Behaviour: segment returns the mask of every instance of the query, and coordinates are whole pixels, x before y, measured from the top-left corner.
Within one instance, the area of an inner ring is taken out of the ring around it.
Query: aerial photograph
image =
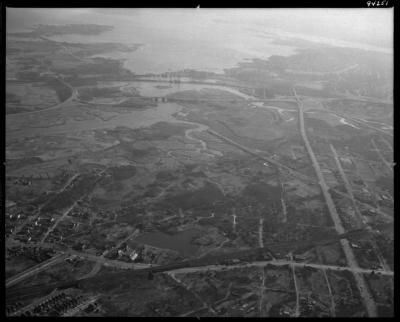
[[[5,48],[5,183],[3,216],[5,224],[5,316],[157,317],[394,317],[394,294],[393,20],[394,8],[257,8],[7,8],[6,13]]]

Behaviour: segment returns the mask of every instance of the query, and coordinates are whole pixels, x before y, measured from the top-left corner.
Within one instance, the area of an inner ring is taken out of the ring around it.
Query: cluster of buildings
[[[53,216],[49,214],[39,215],[35,220],[33,220],[24,225],[16,235],[15,239],[25,243],[30,242],[40,242],[43,236],[51,226],[55,220]]]
[[[18,178],[14,180],[14,184],[19,185],[27,186],[31,186],[32,185],[32,181],[30,179],[23,177],[19,178]]]
[[[22,211],[12,212],[7,211],[5,218],[5,234],[7,239],[14,231],[15,231],[16,227],[24,221],[27,217],[27,215],[23,212]]]
[[[114,248],[109,250],[105,252],[104,256],[107,258],[112,259],[117,259],[126,262],[130,262],[139,261],[141,258],[140,253],[141,255],[141,253],[140,249],[134,249],[125,244],[120,246],[122,247],[118,248]]]
[[[78,290],[72,289],[66,289],[68,290],[59,291],[55,290],[50,294],[27,306],[14,311],[9,315],[16,316],[65,316],[72,315],[71,312],[75,312],[77,307],[81,305],[87,301],[87,296],[82,295]],[[99,304],[95,301],[80,309],[88,311],[86,313],[100,309]]]
[[[301,297],[300,299],[301,311],[301,316],[308,316],[313,317],[318,316],[323,317],[327,317],[331,316],[329,311],[326,307],[322,307],[321,305],[317,303],[317,301],[313,299],[309,296],[305,297]]]
[[[75,225],[73,222],[64,220],[58,223],[58,224],[49,234],[46,239],[46,242],[54,243],[57,242],[62,242],[65,237],[71,234]]]
[[[241,300],[237,300],[238,295],[234,292],[232,292],[232,299],[225,302],[215,307],[215,311],[216,311],[218,315],[226,315],[230,316],[231,314],[235,316],[246,316],[250,317],[254,315],[254,316],[258,316],[259,312],[258,311],[258,301],[255,294],[249,298]]]
[[[18,301],[16,302],[6,306],[6,314],[9,315],[13,314],[15,312],[23,307],[23,304],[20,302]]]

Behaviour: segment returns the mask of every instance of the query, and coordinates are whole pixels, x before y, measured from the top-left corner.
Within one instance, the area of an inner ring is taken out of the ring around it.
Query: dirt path
[[[362,228],[365,223],[366,225],[366,223],[359,210],[354,197],[351,186],[344,171],[335,148],[331,143],[330,147],[333,154],[336,165],[339,171],[339,173],[344,183],[345,187],[347,193],[350,197],[352,204],[354,210],[357,218],[356,219],[358,223],[358,228]]]
[[[264,316],[263,307],[264,298],[265,288],[265,272],[264,267],[261,267],[262,276],[260,285],[259,298],[259,316],[262,317]]]
[[[294,317],[299,317],[300,315],[300,299],[299,288],[297,282],[295,271],[295,266],[293,263],[293,257],[291,252],[290,255],[290,265],[295,288],[296,298],[296,305],[295,310]]]
[[[263,237],[263,225],[264,219],[261,217],[259,220],[259,228],[258,232],[259,240],[259,246],[260,248],[264,248]]]
[[[381,136],[380,135],[381,141],[383,141],[391,153],[392,151],[393,153],[393,147],[391,143],[389,143],[389,141],[384,138]]]
[[[336,316],[336,312],[334,299],[330,283],[326,273],[326,269],[321,270],[323,271],[324,276],[328,289],[330,297],[331,306],[330,309],[331,317],[335,317]]]
[[[202,302],[204,307],[205,307],[210,311],[216,315],[217,315],[217,313],[202,297],[192,290],[184,283],[179,279],[176,277],[174,273],[167,273],[176,283],[182,286],[192,294],[201,302]]]
[[[380,150],[377,146],[374,140],[372,139],[371,138],[371,142],[374,148],[382,162],[385,164],[388,169],[390,173],[393,173],[393,167],[392,169],[391,165],[385,158],[382,154]]]

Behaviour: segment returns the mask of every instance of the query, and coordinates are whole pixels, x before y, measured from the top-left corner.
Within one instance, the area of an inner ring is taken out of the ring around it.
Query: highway
[[[308,139],[305,129],[303,106],[302,102],[298,97],[295,89],[293,89],[294,95],[298,103],[299,113],[299,122],[301,135],[302,137],[313,166],[319,181],[320,186],[329,212],[337,232],[340,235],[345,232],[333,201],[329,192],[329,189],[326,183],[319,165]],[[377,317],[377,310],[376,305],[365,281],[364,277],[357,272],[359,266],[351,247],[347,239],[341,239],[340,241],[348,264],[352,270],[354,276],[359,290],[366,307],[369,317]]]

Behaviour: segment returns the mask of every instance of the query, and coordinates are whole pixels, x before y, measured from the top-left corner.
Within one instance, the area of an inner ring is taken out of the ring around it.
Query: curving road
[[[39,110],[27,112],[18,113],[14,114],[9,114],[8,113],[7,118],[14,117],[19,117],[22,115],[28,115],[37,114],[43,112],[45,112],[58,109],[66,105],[76,99],[78,95],[78,91],[70,85],[63,81],[61,78],[57,77],[58,80],[71,89],[71,96],[67,99],[66,100],[55,105],[51,107]]]

